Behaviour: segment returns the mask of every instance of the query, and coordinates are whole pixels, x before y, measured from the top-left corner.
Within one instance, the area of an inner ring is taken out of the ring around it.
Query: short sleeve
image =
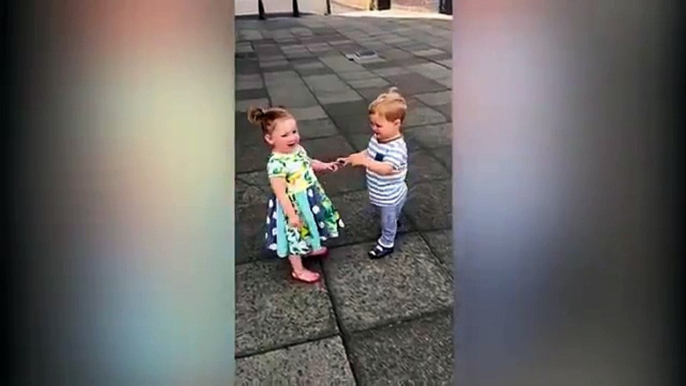
[[[398,171],[406,169],[407,167],[408,158],[406,145],[404,143],[401,145],[392,147],[387,153],[384,157],[384,161],[392,165],[394,169]]]
[[[310,159],[310,158],[307,152],[304,147],[300,146],[299,152],[301,157],[305,159]]]
[[[269,159],[267,166],[267,170],[268,178],[285,178],[287,173],[286,166],[284,162],[276,158],[273,157]]]

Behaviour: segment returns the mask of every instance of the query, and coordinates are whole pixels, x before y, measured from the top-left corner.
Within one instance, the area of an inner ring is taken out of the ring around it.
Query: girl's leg
[[[315,282],[319,279],[320,275],[316,272],[311,271],[305,268],[302,263],[302,257],[295,255],[293,255],[288,257],[291,264],[292,270],[292,275],[295,279],[306,282]]]

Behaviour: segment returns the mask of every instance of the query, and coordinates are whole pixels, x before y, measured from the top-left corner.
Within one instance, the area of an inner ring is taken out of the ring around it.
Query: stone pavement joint
[[[451,227],[452,221],[451,177],[452,164],[451,71],[451,22],[447,20],[375,17],[308,16],[265,20],[237,20],[236,81],[236,326],[237,384],[331,384],[352,385],[416,383],[447,386],[453,383],[452,328],[453,291]],[[326,161],[364,149],[370,136],[367,112],[369,102],[395,85],[408,100],[408,114],[404,131],[410,154],[408,176],[409,194],[394,256],[380,261],[368,260],[366,253],[377,237],[380,224],[368,202],[363,170],[348,168],[319,178],[347,225],[340,238],[332,241],[328,258],[307,260],[305,265],[323,274],[323,281],[315,286],[291,282],[288,263],[263,254],[265,203],[270,190],[265,170],[269,150],[263,142],[261,131],[247,123],[246,112],[250,106],[284,105],[297,118],[303,145],[312,157]],[[377,51],[380,62],[357,64],[344,55],[369,49]]]

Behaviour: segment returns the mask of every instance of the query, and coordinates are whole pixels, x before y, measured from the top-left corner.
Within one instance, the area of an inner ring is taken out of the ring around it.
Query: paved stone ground
[[[356,385],[405,384],[448,385],[453,383],[452,327],[453,287],[451,260],[451,31],[450,20],[430,20],[311,16],[263,21],[237,20],[238,39],[236,61],[237,221],[236,330],[237,384],[270,385]],[[336,240],[328,258],[309,260],[309,267],[323,273],[325,280],[316,286],[290,282],[287,262],[265,258],[261,253],[266,197],[269,187],[264,169],[269,149],[260,141],[261,133],[246,122],[245,111],[251,105],[285,105],[298,119],[304,146],[314,157],[327,161],[363,148],[370,135],[366,113],[368,103],[393,84],[408,98],[410,107],[405,132],[411,149],[409,178],[410,194],[397,251],[392,258],[371,262],[365,254],[377,236],[378,226],[367,201],[363,172],[347,169],[320,179],[348,225],[340,239]],[[346,60],[343,54],[370,48],[380,53],[380,60],[362,65]]]

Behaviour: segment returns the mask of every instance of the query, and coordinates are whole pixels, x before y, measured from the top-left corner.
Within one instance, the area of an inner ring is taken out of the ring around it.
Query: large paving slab
[[[450,104],[452,97],[452,91],[440,91],[442,92],[437,92],[421,94],[415,95],[416,98],[420,100],[425,104],[431,106],[437,106],[446,104]]]
[[[235,230],[236,250],[235,260],[236,264],[240,264],[261,259],[269,256],[268,252],[264,246],[264,234],[266,230],[265,221],[267,213],[266,201],[262,200],[263,202],[252,204],[244,203],[238,200],[235,216],[237,226]],[[244,199],[251,196],[237,194],[237,197]],[[258,196],[261,200],[262,195]]]
[[[258,72],[253,74],[236,74],[236,90],[240,91],[242,90],[259,89],[263,87],[264,85],[262,77]]]
[[[260,128],[251,124],[247,118],[247,113],[239,111],[235,113],[235,140],[237,145],[236,147],[254,146],[259,145],[267,146],[264,142],[262,132]],[[235,160],[239,161],[240,159],[237,155]]]
[[[391,67],[381,68],[373,70],[374,73],[380,76],[385,78],[386,77],[397,76],[409,74],[411,71],[404,67],[401,66],[397,67]]]
[[[432,106],[440,112],[450,121],[452,121],[452,105],[450,101],[449,101],[445,104],[440,105],[436,106]]]
[[[378,215],[369,202],[367,190],[350,192],[332,197],[331,197],[333,204],[338,210],[343,220],[347,225],[341,233],[340,237],[331,241],[329,245],[334,246],[346,245],[376,240],[380,234],[380,229]],[[407,215],[401,215],[402,223],[399,233],[403,233],[412,230],[411,224],[407,219]]]
[[[334,123],[328,118],[320,118],[322,119],[304,120],[298,121],[298,128],[301,139],[303,140],[327,137],[334,136],[340,133],[339,132]]]
[[[421,146],[425,148],[433,148],[452,145],[452,135],[453,127],[452,123],[440,123],[438,124],[432,124],[424,125],[415,129],[406,129],[404,133],[406,138],[417,142]]]
[[[393,76],[387,76],[386,79],[396,87],[405,95],[409,95],[422,94],[430,92],[445,91],[448,87],[422,75],[414,73],[409,74]]]
[[[391,85],[389,84],[382,86],[376,87],[372,87],[358,88],[357,91],[364,99],[367,105],[377,98],[380,94],[385,93],[388,91]]]
[[[235,96],[236,102],[240,101],[260,99],[268,99],[268,94],[264,88],[252,88],[254,89],[236,90]]]
[[[362,100],[357,101],[327,104],[323,105],[324,109],[331,118],[338,128],[343,134],[368,134],[370,131],[368,113],[369,102]]]
[[[352,386],[356,385],[351,368],[346,355],[342,340],[339,336],[306,343],[237,360],[236,365],[236,385],[331,385]]]
[[[369,89],[371,88],[375,90],[379,88],[387,88],[391,85],[389,82],[380,77],[376,77],[372,78],[355,80],[348,81],[348,84],[359,92],[360,90]]]
[[[318,102],[309,90],[305,83],[294,72],[288,71],[282,72],[275,72],[265,76],[265,80],[266,88],[271,99],[273,105],[277,106],[281,105],[290,108],[298,108],[316,106]]]
[[[452,228],[452,191],[451,180],[441,180],[416,184],[410,187],[410,190],[407,203],[405,207],[405,212],[415,225],[417,229],[422,231],[448,229]]]
[[[348,72],[363,71],[364,67],[356,63],[352,62],[340,54],[335,56],[330,56],[324,57],[320,60],[330,68],[336,72]]]
[[[408,109],[404,124],[403,126],[406,128],[429,125],[433,124],[437,124],[446,122],[446,117],[438,111],[434,109],[429,107],[419,106],[412,108],[408,106]]]
[[[433,252],[445,265],[448,270],[452,273],[453,271],[453,253],[452,244],[453,234],[452,230],[445,230],[441,231],[425,232],[423,235]]]
[[[253,145],[243,146],[237,146],[236,149],[236,168],[235,166],[236,173],[248,172],[260,170],[264,170],[266,166],[271,150],[267,144],[263,142],[257,142]],[[261,134],[260,129],[255,127],[251,127],[251,130],[255,130],[256,132]]]
[[[408,155],[409,163],[407,178],[407,182],[410,187],[418,183],[435,181],[452,178],[450,172],[427,150],[416,150]]]
[[[259,65],[257,60],[238,60],[238,58],[235,62],[235,73],[240,76],[241,75],[259,75],[260,71]],[[250,85],[254,87],[256,85]],[[240,83],[239,86],[240,88]]]
[[[324,264],[329,290],[333,297],[336,310],[342,329],[347,332],[364,330],[392,322],[452,307],[453,293],[452,281],[422,238],[417,234],[409,234],[400,237],[397,241],[396,251],[386,259],[372,260],[366,254],[373,244],[359,244],[333,250]]]
[[[236,266],[236,356],[241,356],[325,337],[332,336],[338,332],[332,306],[324,282],[313,285],[295,283],[290,277],[290,268],[285,260],[244,264]]]
[[[256,205],[266,205],[267,199],[271,193],[271,188],[268,180],[266,171],[249,172],[236,175],[235,199],[236,207],[239,209]]]
[[[246,113],[247,115],[248,110],[252,107],[265,107],[269,106],[269,99],[265,98],[244,99],[244,100],[237,99],[235,105],[235,111],[239,113]]]
[[[359,71],[349,72],[338,73],[340,78],[346,81],[357,81],[361,80],[378,78],[377,75],[365,69]]]
[[[452,77],[452,72],[450,69],[435,63],[424,63],[422,64],[414,65],[407,67],[411,70],[429,79],[436,80],[448,79]]]
[[[361,385],[454,385],[454,363],[451,310],[439,314],[388,327],[353,334],[350,343],[352,363]]]
[[[321,104],[325,104],[347,102],[362,100],[362,97],[352,88],[344,82],[336,75],[311,75],[303,78],[304,82],[307,84]]]
[[[447,167],[452,172],[452,145],[448,145],[432,149],[431,150],[435,157],[441,161],[443,165]]]
[[[327,115],[323,108],[319,105],[314,106],[302,108],[288,108],[289,112],[299,121],[324,119],[327,118]]]

